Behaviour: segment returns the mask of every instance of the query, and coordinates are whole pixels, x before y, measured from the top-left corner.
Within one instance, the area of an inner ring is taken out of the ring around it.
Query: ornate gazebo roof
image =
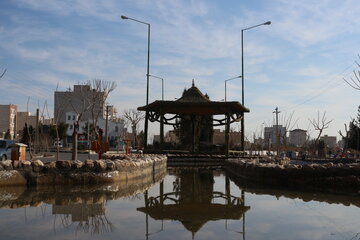
[[[193,81],[192,87],[184,91],[182,97],[174,101],[163,101],[157,100],[149,104],[144,106],[138,107],[138,110],[143,111],[153,112],[155,114],[167,114],[190,115],[225,115],[240,114],[251,111],[238,102],[236,101],[227,102],[211,101],[208,96],[203,94],[195,85]]]

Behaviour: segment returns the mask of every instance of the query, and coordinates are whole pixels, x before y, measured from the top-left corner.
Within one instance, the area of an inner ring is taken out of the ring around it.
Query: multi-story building
[[[225,144],[225,131],[221,131],[220,129],[214,129],[213,134],[213,144]],[[236,146],[240,146],[241,140],[241,132],[237,132],[233,131],[234,132],[229,132],[229,145],[232,147]]]
[[[278,138],[280,139],[280,143],[284,143],[286,139],[286,127],[284,127],[281,125],[274,125],[271,127],[265,127],[264,130],[264,136],[265,142],[272,144],[277,144],[278,142]]]
[[[306,135],[307,131],[306,130],[298,129],[294,129],[289,132],[289,143],[294,145],[298,147],[303,146],[306,142]]]
[[[337,140],[336,136],[331,136],[325,135],[321,137],[320,136],[320,140],[324,141],[326,147],[331,148],[333,148],[337,146]]]
[[[0,137],[3,139],[8,131],[12,140],[16,137],[16,122],[17,106],[12,104],[8,104],[10,105],[0,105]]]
[[[105,92],[102,92],[95,89],[92,89],[90,85],[74,85],[73,91],[54,91],[54,120],[58,122],[66,122],[67,118],[67,113],[74,112],[81,115],[81,120],[84,120],[96,118],[103,118],[106,113],[105,101],[106,99]]]
[[[124,137],[124,128],[125,124],[124,120],[120,118],[116,118],[112,117],[111,120],[109,117],[107,124],[107,134],[109,141],[113,141],[117,139],[123,139]],[[68,142],[72,142],[71,137],[73,133],[74,129],[74,123],[78,120],[78,116],[76,112],[72,111],[65,113],[66,117],[66,121],[65,122],[68,126],[67,130]],[[83,119],[83,120],[79,122],[79,127],[78,134],[80,135],[86,133],[87,129],[87,126],[92,126],[90,125],[94,122],[90,119]],[[102,129],[105,137],[106,122],[106,119],[105,119],[101,116],[97,121],[97,127]]]
[[[37,116],[33,116],[30,112],[17,112],[17,132],[20,133],[22,133],[21,132],[25,126],[25,122],[29,128],[31,125],[34,129],[36,126],[38,121],[37,120]]]

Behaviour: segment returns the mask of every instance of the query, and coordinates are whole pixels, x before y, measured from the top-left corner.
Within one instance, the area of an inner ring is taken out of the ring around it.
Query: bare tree
[[[287,139],[286,137],[288,132],[292,131],[294,127],[297,123],[299,119],[298,117],[294,122],[293,118],[294,114],[294,111],[289,114],[291,115],[283,114],[281,121],[285,128],[285,130],[282,134],[282,132],[280,132],[280,137],[286,148],[287,143]]]
[[[318,110],[317,119],[312,119],[314,120],[309,119],[309,120],[311,124],[314,128],[315,131],[318,131],[318,135],[316,139],[315,138],[315,143],[317,143],[318,142],[323,131],[328,128],[330,124],[333,120],[327,120],[326,117],[326,112],[325,110],[320,120],[320,113]]]
[[[355,121],[355,119],[352,119],[352,120],[349,125],[349,129],[348,129],[346,124],[344,124],[345,134],[345,135],[340,131],[342,130],[339,130],[339,134],[341,135],[345,142],[344,141],[343,153],[342,151],[343,155],[346,151],[348,147],[349,143],[351,129],[351,125],[353,125]]]
[[[356,70],[353,70],[353,74],[354,78],[352,77],[350,77],[350,80],[349,80],[345,78],[343,78],[344,81],[353,88],[357,90],[360,90],[360,70],[354,71]],[[360,64],[356,61],[355,60],[356,65],[360,68]],[[358,55],[359,60],[360,59],[360,55]]]
[[[34,155],[33,157],[33,143],[29,127],[29,125],[26,130],[27,130],[27,133],[29,137],[29,151],[30,159],[33,159]],[[28,97],[27,106],[27,112],[29,112],[29,105],[30,97]],[[28,118],[27,116],[27,120],[28,122]]]
[[[318,131],[318,135],[314,141],[313,150],[317,149],[318,151],[319,156],[322,156],[323,154],[322,149],[324,149],[324,145],[322,148],[319,140],[323,131],[328,128],[330,124],[333,120],[327,120],[326,117],[326,112],[325,110],[321,118],[319,110],[318,113],[317,119],[309,120],[315,131]]]
[[[144,119],[145,117],[144,113],[135,109],[127,109],[129,110],[124,110],[124,117],[126,120],[127,124],[130,124],[132,129],[133,136],[134,136],[135,145],[136,147],[138,143],[137,138],[137,132],[138,126],[140,121]]]
[[[59,135],[59,119],[65,112],[65,110],[70,103],[70,99],[67,99],[66,97],[64,104],[57,108],[57,114],[54,113],[54,116],[57,116],[56,118],[54,117],[54,121],[53,123],[55,127],[56,137],[56,159],[58,162],[59,158],[60,147],[59,140],[60,142]],[[50,115],[46,104],[46,108],[49,119],[50,117]],[[57,84],[56,91],[58,91],[58,86]],[[55,95],[55,97],[60,97],[56,95]]]
[[[82,121],[83,117],[86,112],[90,111],[92,116],[94,130],[96,131],[97,121],[101,114],[103,114],[103,109],[107,98],[110,92],[114,90],[117,85],[113,82],[109,82],[104,80],[98,79],[94,79],[96,80],[86,82],[80,89],[80,91],[76,92],[76,99],[71,99],[70,104],[73,110],[76,114],[76,118],[74,124],[72,137],[73,141],[72,160],[77,160],[78,134],[80,126],[80,122]],[[77,103],[75,106],[75,102]]]
[[[93,90],[92,92],[89,96],[90,100],[90,102],[94,103],[98,103],[96,104],[91,104],[89,111],[91,112],[92,118],[92,123],[94,128],[94,132],[98,135],[98,131],[96,127],[100,116],[103,112],[99,111],[98,107],[104,107],[106,103],[106,101],[109,95],[116,87],[116,83],[114,82],[107,81],[100,79],[93,79],[91,82],[90,80],[85,84],[91,86],[89,87]]]

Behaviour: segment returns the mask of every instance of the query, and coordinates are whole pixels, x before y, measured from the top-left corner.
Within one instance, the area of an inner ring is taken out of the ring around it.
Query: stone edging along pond
[[[154,176],[162,172],[166,171],[166,165],[167,159],[166,155],[145,154],[145,155],[132,154],[122,155],[103,155],[107,159],[97,160],[73,161],[63,160],[44,163],[40,160],[28,161],[16,161],[8,160],[0,162],[0,187],[3,186],[50,185],[63,184],[61,185],[73,184],[82,185],[104,183],[111,183],[144,177],[150,175]]]
[[[335,164],[331,163],[321,164],[312,164],[302,165],[267,163],[261,163],[258,159],[253,160],[234,159],[225,161],[225,169],[246,181],[267,186],[278,186],[305,189],[319,190],[323,192],[342,193],[348,193],[359,194],[360,186],[360,164]]]

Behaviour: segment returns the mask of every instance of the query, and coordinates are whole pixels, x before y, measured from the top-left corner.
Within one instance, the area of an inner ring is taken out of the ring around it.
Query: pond
[[[150,181],[141,181],[120,185],[81,187],[43,187],[34,189],[14,188],[0,188],[0,239],[360,239],[360,197],[340,196],[316,193],[303,193],[296,191],[260,188],[246,184],[239,179],[220,170],[185,169],[173,168],[163,178]]]

